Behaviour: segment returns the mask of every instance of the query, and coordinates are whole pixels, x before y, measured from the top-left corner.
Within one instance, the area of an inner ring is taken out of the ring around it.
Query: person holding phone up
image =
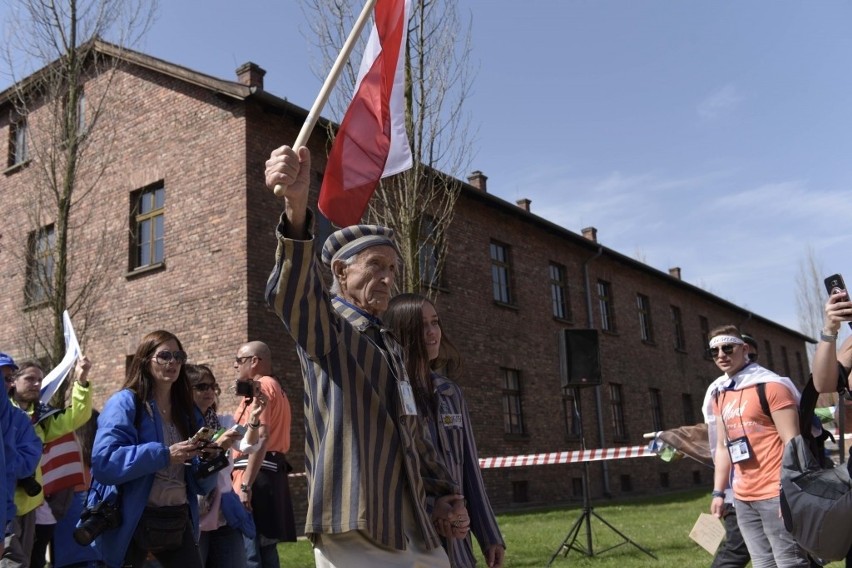
[[[852,337],[848,337],[837,350],[837,342],[839,331],[843,322],[852,322],[852,303],[842,278],[836,275],[841,287],[834,286],[829,290],[830,296],[824,307],[825,316],[820,339],[815,352],[812,367],[813,381],[818,392],[837,392],[839,387],[849,389],[850,370],[852,370]]]
[[[194,433],[205,427],[201,415],[195,408],[185,368],[187,355],[177,337],[168,331],[158,330],[145,335],[134,354],[122,389],[108,399],[100,416],[92,454],[92,486],[87,505],[89,510],[112,500],[120,515],[107,515],[108,521],[98,526],[102,531],[93,538],[108,568],[142,567],[150,551],[164,568],[202,568],[198,547],[199,523],[197,495],[206,495],[216,486],[216,476],[197,476],[203,442],[190,440]]]
[[[852,303],[842,277],[835,275],[826,279],[826,286],[829,296],[824,308],[825,317],[822,329],[812,362],[812,375],[815,388],[819,392],[831,393],[850,389],[850,375],[852,371],[852,336],[846,338],[838,350],[837,345],[838,334],[843,322],[852,322]],[[846,412],[846,417],[850,416],[850,401],[841,396],[842,407]],[[845,564],[847,568],[852,568],[852,549],[846,556]],[[850,423],[848,419],[844,421],[847,429]]]
[[[243,445],[234,462],[233,486],[246,508],[252,512],[257,531],[256,538],[244,537],[248,568],[279,568],[277,542],[294,542],[296,538],[295,522],[287,476],[291,468],[285,456],[290,447],[291,410],[289,401],[279,382],[272,374],[272,355],[268,346],[260,341],[251,341],[239,347],[233,365],[236,376],[236,392],[244,397],[234,414],[237,423],[247,427],[249,435],[260,434],[260,447],[251,453]],[[259,413],[250,412],[251,404],[260,397],[265,404]]]

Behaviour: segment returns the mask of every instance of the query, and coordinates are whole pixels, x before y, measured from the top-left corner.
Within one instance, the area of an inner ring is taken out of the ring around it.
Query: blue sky
[[[478,140],[470,166],[487,174],[489,192],[511,201],[530,198],[533,212],[576,232],[595,225],[601,243],[661,270],[680,265],[684,280],[796,330],[795,277],[809,245],[826,272],[844,272],[852,283],[852,191],[852,3],[838,0],[819,2],[769,0],[694,2],[663,0],[460,0],[460,14],[473,19],[473,64],[477,69],[476,85],[468,107]],[[321,85],[311,71],[312,45],[304,36],[306,22],[297,0],[251,0],[239,3],[221,0],[161,1],[158,20],[140,50],[217,77],[232,79],[237,66],[251,60],[267,70],[265,90],[309,108]],[[0,0],[0,14],[5,20],[6,6],[14,0]]]

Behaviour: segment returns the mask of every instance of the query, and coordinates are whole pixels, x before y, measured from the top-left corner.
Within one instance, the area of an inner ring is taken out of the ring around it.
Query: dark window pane
[[[164,218],[164,211],[165,189],[160,187],[145,190],[136,195],[138,210],[135,214],[135,244],[136,252],[134,269],[164,262],[164,239],[165,235]]]

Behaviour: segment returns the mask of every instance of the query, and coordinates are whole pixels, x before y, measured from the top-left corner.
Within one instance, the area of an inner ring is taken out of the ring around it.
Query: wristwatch
[[[833,334],[826,333],[823,329],[820,334],[820,338],[822,341],[831,342],[836,342],[836,341],[838,337],[837,331]]]
[[[249,493],[251,489],[251,485],[244,483],[240,484],[240,489],[242,493]]]
[[[725,491],[713,490],[711,494],[712,498],[724,498],[725,496]]]

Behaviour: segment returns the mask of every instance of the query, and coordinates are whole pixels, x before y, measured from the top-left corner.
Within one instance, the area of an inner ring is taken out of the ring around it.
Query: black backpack
[[[852,533],[849,529],[852,524],[852,482],[848,467],[837,466],[825,459],[824,444],[825,437],[812,435],[811,428],[817,395],[811,379],[803,392],[799,410],[801,434],[792,439],[785,447],[782,463],[780,504],[785,526],[801,547],[815,557],[825,561],[841,560],[846,557],[852,546]],[[845,374],[838,373],[838,391],[845,395]],[[822,437],[821,448],[818,440]]]

